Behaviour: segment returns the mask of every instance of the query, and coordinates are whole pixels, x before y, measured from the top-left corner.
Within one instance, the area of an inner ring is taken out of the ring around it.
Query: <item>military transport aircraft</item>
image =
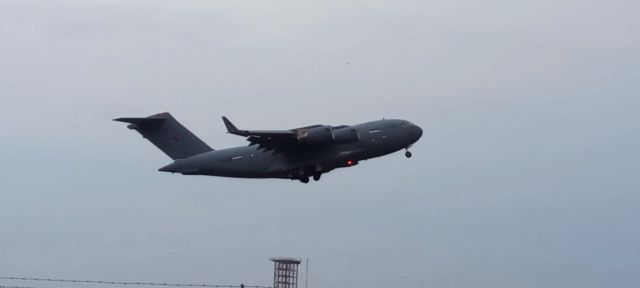
[[[337,168],[355,166],[360,161],[389,154],[406,148],[405,156],[410,159],[411,153],[407,149],[421,137],[422,129],[409,121],[390,119],[374,121],[351,126],[344,125],[338,126],[316,125],[287,130],[240,130],[225,117],[222,119],[229,133],[245,137],[250,145],[219,150],[214,150],[183,126],[167,112],[140,118],[118,118],[114,121],[130,123],[127,127],[138,132],[175,161],[158,170],[186,175],[203,175],[244,178],[280,178],[298,180],[308,184],[310,176],[318,182],[322,174]]]

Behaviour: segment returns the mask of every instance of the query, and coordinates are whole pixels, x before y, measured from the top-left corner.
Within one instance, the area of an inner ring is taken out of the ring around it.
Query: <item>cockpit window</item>
[[[412,123],[408,121],[402,121],[401,126],[406,127],[412,125]]]

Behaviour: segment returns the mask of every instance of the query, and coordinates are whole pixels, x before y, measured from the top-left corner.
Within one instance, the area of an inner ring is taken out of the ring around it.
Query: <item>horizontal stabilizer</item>
[[[116,121],[134,124],[140,124],[144,125],[145,124],[150,124],[159,123],[165,121],[166,121],[167,117],[148,117],[144,118],[128,117],[124,117],[120,118],[117,118],[113,120]]]

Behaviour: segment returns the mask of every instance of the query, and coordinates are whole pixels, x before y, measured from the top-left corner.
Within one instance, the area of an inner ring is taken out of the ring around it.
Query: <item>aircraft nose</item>
[[[423,133],[422,129],[418,126],[416,125],[412,125],[410,128],[409,132],[411,139],[412,137],[412,142],[416,142],[419,138],[420,139]]]
[[[417,139],[421,138],[421,137],[423,133],[423,131],[419,126],[415,125],[414,124],[414,128],[412,128],[416,130],[415,134],[416,132],[417,137],[416,137]]]

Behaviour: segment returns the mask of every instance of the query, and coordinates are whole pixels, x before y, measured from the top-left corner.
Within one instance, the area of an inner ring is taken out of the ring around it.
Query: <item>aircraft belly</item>
[[[182,168],[176,172],[185,174],[246,178],[265,178],[272,177],[268,169],[276,159],[271,153],[256,149],[250,146],[242,147],[215,151],[187,159],[178,161]]]

